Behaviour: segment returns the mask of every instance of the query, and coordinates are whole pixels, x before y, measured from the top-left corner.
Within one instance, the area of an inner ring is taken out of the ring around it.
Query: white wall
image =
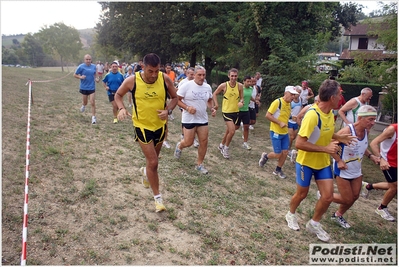
[[[370,50],[384,50],[384,46],[379,44],[378,43],[376,48],[377,38],[375,37],[368,37],[368,45],[367,49]],[[351,39],[349,50],[358,50],[359,38],[365,38],[365,36],[352,36]]]

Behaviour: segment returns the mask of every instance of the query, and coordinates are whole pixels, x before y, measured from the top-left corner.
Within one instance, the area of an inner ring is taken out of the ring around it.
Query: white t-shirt
[[[205,82],[201,85],[196,84],[194,80],[190,81],[186,82],[181,86],[179,86],[177,93],[178,96],[183,97],[182,101],[188,106],[194,107],[196,109],[196,113],[192,114],[185,110],[183,111],[182,116],[182,123],[208,123],[207,104],[208,100],[212,98],[212,90],[209,84],[205,83]]]
[[[254,86],[253,89],[251,97],[254,99],[256,98],[257,92],[257,90]],[[250,108],[254,109],[255,107],[255,102],[251,100],[248,106]]]
[[[256,85],[260,87],[261,87],[262,83],[262,78],[261,77],[256,81]]]
[[[178,88],[182,86],[184,84],[189,81],[187,77],[185,78],[178,83]]]

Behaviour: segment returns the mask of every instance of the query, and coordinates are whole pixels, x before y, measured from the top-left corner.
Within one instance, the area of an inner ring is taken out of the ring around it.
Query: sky
[[[55,23],[62,22],[69,27],[73,27],[78,30],[89,28],[94,28],[99,19],[101,12],[101,6],[95,1],[8,1],[0,0],[1,16],[1,35],[7,35],[36,33],[45,25],[49,26]],[[378,1],[351,1],[364,5],[363,13],[367,14],[372,11],[379,9]]]
[[[101,6],[95,1],[5,1],[1,0],[0,6],[1,10],[1,34],[6,35],[36,33],[45,25],[49,26],[59,22],[62,22],[69,27],[73,27],[78,30],[89,28],[94,28],[99,20],[101,12]]]

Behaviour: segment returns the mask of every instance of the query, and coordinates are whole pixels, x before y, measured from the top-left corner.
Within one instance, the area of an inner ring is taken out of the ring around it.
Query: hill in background
[[[95,29],[93,28],[89,28],[87,29],[77,30],[80,34],[80,38],[84,48],[92,45],[94,39]],[[26,34],[20,34],[16,35],[2,35],[2,44],[5,48],[9,48],[12,46],[14,38],[15,39],[17,39],[19,43],[22,43],[24,39],[25,35]]]

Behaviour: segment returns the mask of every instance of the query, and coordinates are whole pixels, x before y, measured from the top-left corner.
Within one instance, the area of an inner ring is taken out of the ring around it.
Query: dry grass
[[[269,123],[264,117],[265,110],[261,111],[255,130],[250,132],[249,144],[253,147],[251,151],[242,150],[241,132],[237,132],[231,145],[231,160],[225,160],[217,149],[225,128],[220,112],[216,118],[210,118],[210,130],[209,147],[205,162],[209,175],[199,175],[194,170],[196,148],[185,149],[180,160],[173,158],[173,149],[180,137],[179,110],[173,111],[176,119],[169,122],[169,138],[173,148],[162,149],[159,167],[162,194],[168,211],[161,214],[155,214],[152,193],[141,185],[138,169],[146,163],[139,147],[132,139],[132,125],[129,120],[113,125],[111,107],[101,85],[96,97],[98,125],[91,125],[89,112],[79,113],[81,97],[78,91],[78,81],[70,75],[55,82],[33,84],[34,103],[32,107],[30,175],[29,186],[29,211],[27,264],[32,265],[260,265],[308,265],[308,246],[319,241],[304,230],[304,225],[311,215],[316,199],[316,186],[312,184],[308,198],[302,202],[298,212],[301,231],[295,232],[287,228],[284,216],[288,209],[290,199],[295,191],[294,166],[289,162],[283,167],[289,178],[282,180],[272,174],[276,162],[271,161],[262,169],[257,166],[261,151],[270,151],[271,146],[268,134]],[[22,226],[28,89],[25,85],[27,78],[38,80],[58,79],[66,75],[59,70],[19,69],[3,67],[2,102],[3,119],[2,240],[2,264],[20,265]],[[373,212],[378,205],[384,192],[373,191],[369,199],[359,199],[345,217],[353,228],[343,229],[329,220],[329,215],[337,207],[333,203],[321,222],[332,237],[331,243],[397,243],[397,224],[384,221]],[[365,181],[384,181],[381,172],[366,159],[364,164]],[[389,208],[396,217],[397,201],[396,197]]]

